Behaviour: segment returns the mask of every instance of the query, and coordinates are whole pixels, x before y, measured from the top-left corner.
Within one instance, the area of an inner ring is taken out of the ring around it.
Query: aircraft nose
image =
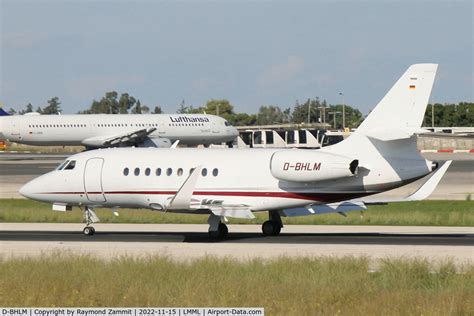
[[[39,200],[39,198],[41,194],[40,192],[45,189],[44,188],[44,181],[43,181],[39,179],[34,179],[28,182],[20,188],[19,193],[23,196],[30,199]]]
[[[24,185],[19,189],[19,193],[23,196],[27,198],[32,198],[32,194],[33,192],[32,187],[33,189],[32,183],[35,180],[32,180]]]

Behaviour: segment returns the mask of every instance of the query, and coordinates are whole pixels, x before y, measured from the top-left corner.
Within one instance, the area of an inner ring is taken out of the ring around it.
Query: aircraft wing
[[[145,129],[139,129],[134,131],[116,135],[110,136],[111,135],[103,136],[98,136],[89,138],[82,141],[82,144],[93,147],[111,147],[130,146],[135,145],[143,142],[147,136],[156,131],[156,128],[147,128]]]
[[[377,205],[398,202],[417,201],[425,199],[433,192],[446,172],[452,162],[453,161],[447,161],[435,172],[431,176],[426,182],[413,193],[407,197],[395,198],[375,198],[371,197],[335,203],[315,205],[309,205],[304,207],[285,209],[281,211],[281,215],[289,217],[297,216],[314,215],[332,213],[338,213],[342,215],[346,212],[351,211],[362,211],[367,209],[367,205]]]

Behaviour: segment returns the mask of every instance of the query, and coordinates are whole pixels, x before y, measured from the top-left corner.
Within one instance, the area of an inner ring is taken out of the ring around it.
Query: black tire
[[[276,236],[280,234],[281,230],[281,225],[276,221],[267,221],[262,224],[262,231],[265,236]]]
[[[228,234],[228,228],[226,224],[220,223],[219,226],[218,230],[219,232],[219,238],[225,238]]]
[[[92,227],[88,226],[84,228],[83,231],[84,235],[89,236],[93,235],[95,233],[95,229]]]
[[[218,239],[219,237],[219,231],[217,230],[218,231],[213,231],[209,230],[208,233],[210,238],[213,239]]]
[[[218,227],[218,230],[214,231],[209,230],[208,232],[211,239],[220,239],[225,238],[228,234],[228,229],[226,224],[220,223]]]
[[[263,235],[268,236],[272,236],[275,229],[274,226],[274,222],[270,221],[265,221],[262,225],[262,229]]]

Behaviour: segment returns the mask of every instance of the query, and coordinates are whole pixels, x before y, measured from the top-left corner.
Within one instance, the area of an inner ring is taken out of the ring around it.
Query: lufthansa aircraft
[[[179,140],[181,144],[187,145],[232,143],[238,135],[238,131],[224,119],[215,115],[197,114],[115,114],[47,115],[40,115],[36,113],[30,113],[23,115],[9,115],[0,109],[0,139],[6,139],[13,142],[24,144],[42,146],[52,146],[81,145],[90,148],[138,146],[139,147],[170,147],[172,142]]]
[[[417,149],[416,134],[425,131],[420,128],[431,91],[437,68],[437,64],[418,64],[410,66],[407,70],[352,135],[340,143],[317,150],[278,149],[194,149],[118,148],[93,150],[71,156],[55,170],[29,182],[19,190],[22,195],[35,200],[53,203],[53,210],[70,210],[72,206],[79,206],[84,212],[87,225],[84,229],[85,235],[92,235],[95,230],[90,224],[99,220],[93,208],[110,207],[115,212],[119,207],[146,208],[159,211],[209,215],[209,233],[211,237],[225,237],[228,232],[225,223],[228,217],[254,219],[253,212],[269,211],[269,220],[262,225],[263,235],[278,235],[282,227],[281,216],[297,216],[365,210],[367,204],[399,201],[422,200],[430,195],[450,165],[451,160],[439,167],[437,163],[423,159]],[[429,178],[412,196],[396,199],[379,199],[369,196],[405,185],[431,173]]]

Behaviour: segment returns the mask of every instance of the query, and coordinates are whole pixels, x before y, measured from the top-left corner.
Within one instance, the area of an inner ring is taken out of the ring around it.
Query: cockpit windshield
[[[225,126],[231,126],[231,124],[227,121],[224,122]]]
[[[69,160],[66,160],[60,164],[56,169],[57,170],[61,170],[63,169],[65,165],[69,163]]]
[[[75,168],[76,162],[75,160],[71,160],[66,166],[65,168],[64,166],[64,170],[73,170]]]
[[[76,162],[75,160],[66,160],[58,166],[56,170],[60,171],[61,170],[73,170],[75,168]]]

